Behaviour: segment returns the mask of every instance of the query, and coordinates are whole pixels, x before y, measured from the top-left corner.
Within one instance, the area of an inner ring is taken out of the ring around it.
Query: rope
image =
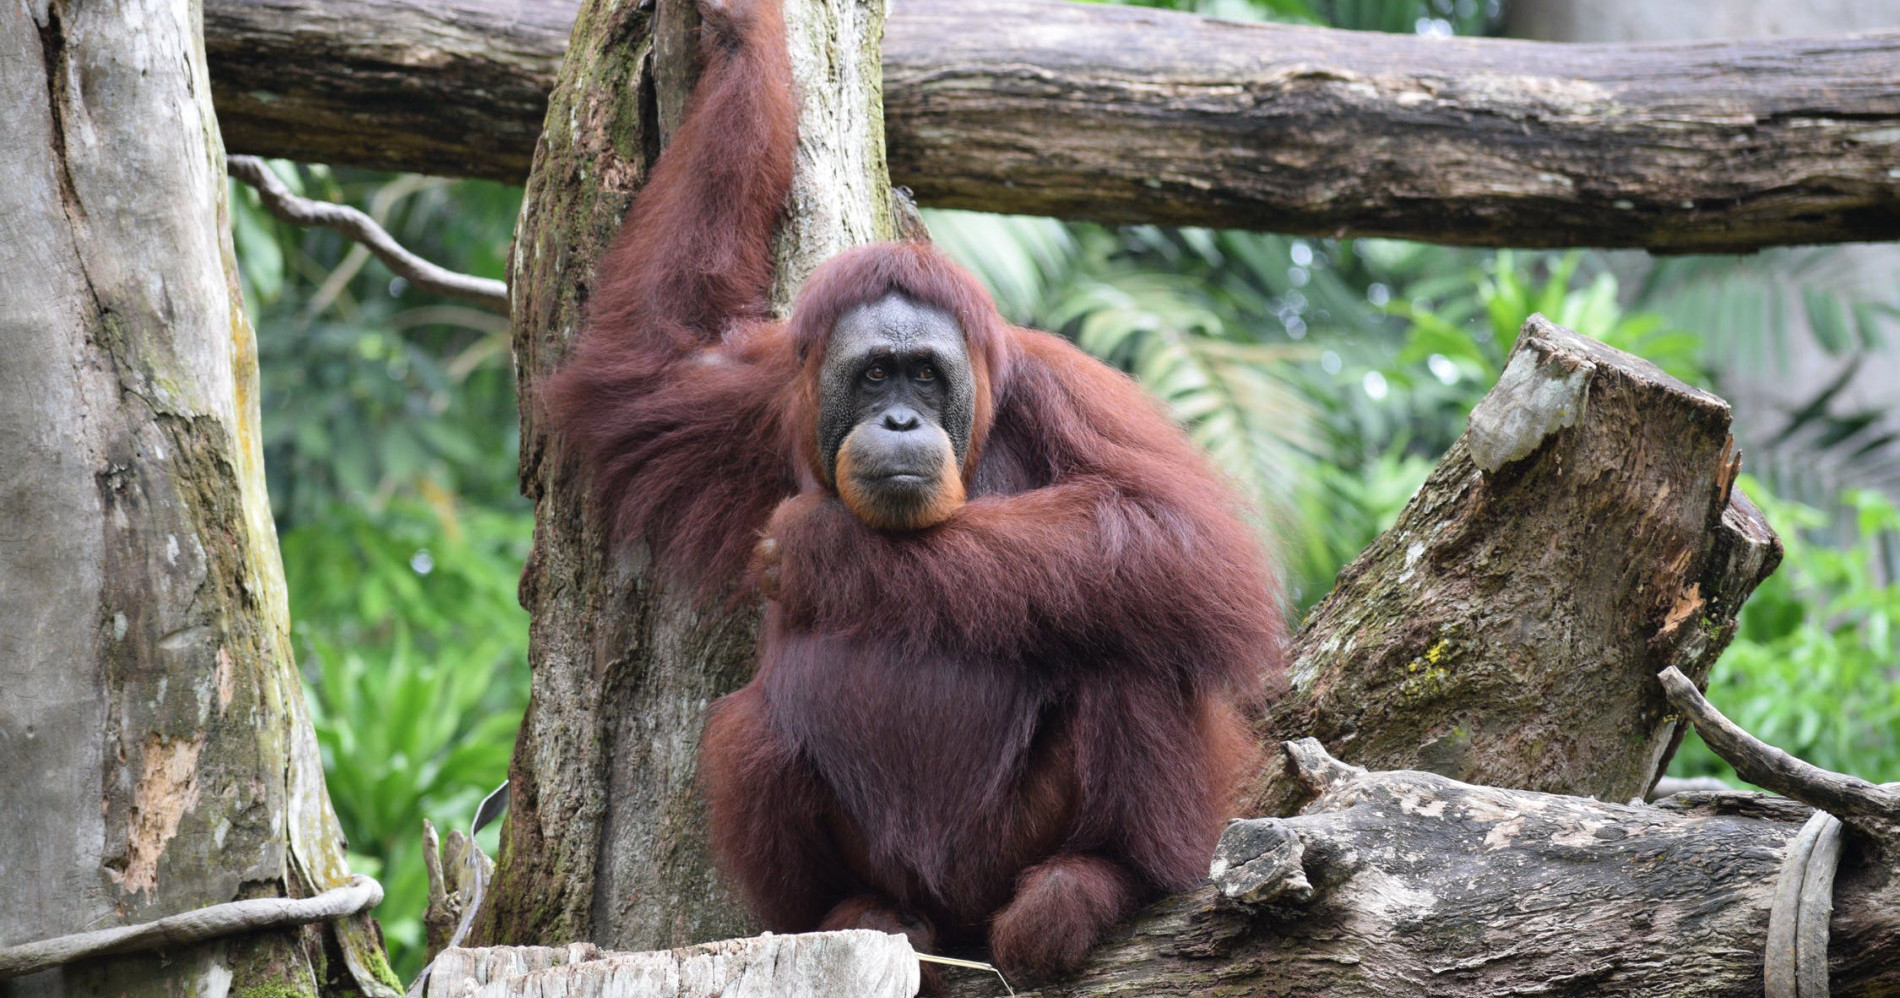
[[[102,955],[184,946],[220,937],[284,928],[356,915],[376,906],[383,898],[383,887],[373,878],[355,874],[346,886],[330,889],[310,898],[257,898],[217,904],[139,924],[68,935],[0,949],[0,980]]]

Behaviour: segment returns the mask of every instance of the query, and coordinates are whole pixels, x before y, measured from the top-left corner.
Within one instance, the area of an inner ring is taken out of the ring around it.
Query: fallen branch
[[[1832,773],[1801,760],[1750,735],[1719,712],[1702,695],[1691,680],[1672,667],[1658,675],[1670,703],[1694,723],[1704,742],[1720,757],[1731,764],[1742,779],[1827,812],[1891,845],[1900,846],[1900,792],[1851,776]]]
[[[1237,23],[1151,9],[1041,0],[907,0],[894,6],[884,47],[885,115],[892,177],[928,205],[1127,222],[1253,228],[1317,235],[1387,235],[1444,243],[1523,246],[1640,246],[1670,252],[1747,250],[1774,244],[1894,239],[1900,232],[1900,91],[1892,86],[1900,35],[1663,45],[1568,45],[1492,39],[1449,39]],[[569,0],[206,0],[205,32],[220,125],[230,149],[270,156],[524,182],[577,4]]]
[[[330,228],[365,246],[394,273],[426,292],[468,300],[506,314],[510,306],[505,282],[449,271],[419,257],[402,246],[370,216],[351,206],[311,200],[294,195],[260,158],[236,155],[227,157],[228,174],[257,190],[262,204],[275,218],[296,225]]]

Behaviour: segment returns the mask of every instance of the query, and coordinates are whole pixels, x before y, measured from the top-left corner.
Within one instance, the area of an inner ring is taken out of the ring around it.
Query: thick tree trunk
[[[600,1],[583,7],[530,178],[511,271],[517,364],[521,380],[524,488],[538,507],[534,552],[522,580],[523,603],[531,610],[534,690],[511,769],[512,811],[494,888],[477,937],[493,941],[562,943],[585,940],[611,948],[639,950],[745,934],[744,912],[726,898],[710,868],[694,774],[698,737],[706,704],[741,684],[752,672],[755,611],[697,607],[650,572],[641,553],[610,560],[593,528],[582,481],[553,447],[533,399],[541,378],[554,369],[582,322],[594,267],[690,90],[691,1],[661,0],[652,19],[635,4]],[[874,0],[791,0],[785,8],[801,101],[801,140],[791,215],[779,248],[780,300],[819,262],[841,249],[893,232],[893,202],[882,168],[877,47],[884,7]]]
[[[1348,762],[1379,769],[1422,769],[1474,783],[1625,800],[1642,795],[1661,773],[1679,728],[1653,676],[1672,664],[1700,683],[1732,636],[1736,611],[1780,560],[1780,544],[1747,498],[1731,490],[1740,456],[1732,454],[1727,403],[1669,377],[1650,364],[1532,316],[1493,391],[1473,410],[1469,426],[1390,529],[1349,566],[1294,639],[1293,693],[1279,704],[1263,736],[1268,743],[1313,734]],[[1283,782],[1272,780],[1258,810],[1285,814],[1292,801]]]
[[[242,308],[229,235],[221,141],[212,112],[195,2],[172,0],[95,4],[55,1],[0,7],[0,274],[0,642],[0,947],[129,924],[243,898],[309,895],[347,882],[342,838],[330,809],[290,647],[281,567],[263,479],[254,338]],[[175,995],[263,989],[272,994],[389,993],[374,925],[364,916],[317,929],[254,933],[143,955],[96,958],[0,984],[7,994]]]
[[[1236,23],[1156,10],[1042,0],[907,0],[894,11],[884,55],[891,173],[925,204],[1125,222],[1255,228],[1322,236],[1379,235],[1492,246],[1636,246],[1671,252],[1748,250],[1774,244],[1893,239],[1900,231],[1899,34],[1691,45],[1596,46],[1419,37]],[[521,181],[575,5],[566,0],[207,0],[217,105],[236,152]]]

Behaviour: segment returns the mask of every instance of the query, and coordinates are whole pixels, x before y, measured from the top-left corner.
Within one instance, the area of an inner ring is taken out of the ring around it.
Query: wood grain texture
[[[1507,246],[1640,246],[1669,251],[1749,249],[1773,243],[1889,238],[1900,226],[1900,35],[1668,46],[1579,46],[1492,39],[1445,39],[1226,22],[1152,10],[1040,0],[964,0],[958,3],[914,3],[896,20],[886,50],[893,175],[926,204],[1104,220],[1251,228],[1319,235],[1383,235],[1446,243]]]
[[[214,103],[229,152],[524,183],[578,8],[578,0],[209,0],[203,4],[205,47],[212,69]]]
[[[427,998],[507,998],[560,995],[591,998],[910,998],[918,992],[919,963],[904,936],[861,930],[734,939],[664,951],[607,953],[587,944],[564,947],[508,947],[446,950],[430,982]]]
[[[1398,236],[1442,243],[1506,246],[1639,246],[1667,252],[1737,251],[1777,244],[1894,239],[1900,228],[1900,35],[1637,46],[1570,45],[1490,39],[1444,39],[1230,22],[1158,10],[1050,0],[907,0],[894,10],[884,47],[885,115],[892,177],[925,204],[1117,222],[1250,228],[1324,236]],[[206,0],[207,37],[220,122],[233,152],[522,182],[576,6],[571,0]]]

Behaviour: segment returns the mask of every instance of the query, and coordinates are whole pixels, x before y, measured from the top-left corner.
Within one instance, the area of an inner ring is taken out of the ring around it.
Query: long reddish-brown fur
[[[713,593],[737,580],[761,535],[775,541],[775,599],[768,605],[755,679],[712,707],[700,751],[716,856],[766,926],[781,932],[856,924],[909,932],[921,946],[987,936],[998,959],[1017,970],[1072,967],[1106,928],[1153,894],[1198,881],[1256,753],[1241,715],[1279,673],[1283,627],[1276,587],[1233,495],[1164,412],[1132,382],[1056,337],[1007,325],[979,283],[927,244],[880,244],[840,254],[811,277],[788,325],[767,321],[771,234],[788,192],[796,118],[777,0],[750,0],[706,11],[705,70],[693,108],[603,262],[586,337],[543,396],[557,427],[589,466],[614,538],[649,543],[663,570]],[[975,427],[961,472],[968,502],[941,524],[917,531],[875,531],[847,509],[817,455],[815,377],[832,327],[845,310],[895,292],[954,315],[968,340],[978,389]]]

